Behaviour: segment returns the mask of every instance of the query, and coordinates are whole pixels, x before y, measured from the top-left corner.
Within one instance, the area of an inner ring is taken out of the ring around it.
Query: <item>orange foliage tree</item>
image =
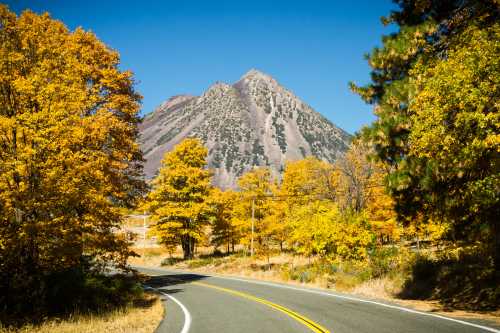
[[[130,253],[125,240],[114,232],[121,222],[120,207],[132,205],[144,189],[140,165],[142,158],[136,139],[140,96],[134,91],[132,73],[118,69],[119,55],[97,39],[95,35],[78,28],[72,33],[60,22],[50,18],[48,14],[37,15],[27,10],[18,17],[5,6],[0,4],[0,260],[0,304],[10,304],[12,312],[23,304],[33,308],[42,305],[48,289],[46,278],[52,274],[68,270],[87,262],[99,269],[99,263],[113,264],[123,268]]]

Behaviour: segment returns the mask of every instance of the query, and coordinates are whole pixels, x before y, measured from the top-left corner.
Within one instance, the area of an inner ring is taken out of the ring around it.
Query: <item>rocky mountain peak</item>
[[[158,169],[164,153],[170,150],[185,137],[192,136],[200,138],[209,149],[208,164],[214,171],[214,183],[221,188],[234,188],[238,177],[255,166],[269,166],[277,178],[283,169],[286,161],[300,159],[311,155],[332,162],[347,149],[351,136],[330,122],[277,82],[273,77],[252,68],[233,85],[217,82],[209,87],[200,97],[185,95],[174,96],[161,105],[152,113],[146,117],[140,128],[141,133],[140,142],[146,159],[145,172],[148,177],[152,177]]]
[[[241,77],[242,81],[243,79],[250,80],[258,79],[265,80],[273,80],[273,78],[269,75],[256,69],[252,68]]]
[[[278,82],[274,78],[267,74],[255,69],[251,69],[241,77],[239,81],[234,86],[248,86],[259,85],[266,86],[275,87],[279,86]]]

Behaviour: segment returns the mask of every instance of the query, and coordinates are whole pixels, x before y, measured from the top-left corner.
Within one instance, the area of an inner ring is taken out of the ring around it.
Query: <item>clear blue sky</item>
[[[190,94],[199,95],[215,81],[236,82],[249,68],[256,68],[271,75],[300,98],[339,126],[352,133],[373,120],[372,109],[348,89],[348,81],[364,83],[369,81],[369,68],[363,56],[375,46],[380,44],[381,35],[390,33],[394,28],[384,28],[380,21],[380,17],[388,14],[394,7],[390,0],[330,1],[309,0],[295,1],[250,0],[162,1],[119,1],[11,0],[6,3],[18,13],[27,8],[39,13],[47,11],[55,18],[61,20],[71,29],[79,26],[92,31],[102,40],[121,54],[122,68],[132,70],[138,83],[137,90],[144,96],[142,114],[150,112],[163,101],[175,94]]]

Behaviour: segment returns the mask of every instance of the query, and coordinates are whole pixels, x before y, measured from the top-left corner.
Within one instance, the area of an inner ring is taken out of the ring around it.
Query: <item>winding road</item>
[[[265,332],[309,332],[324,333],[328,332],[343,333],[352,332],[367,333],[390,332],[421,332],[430,333],[493,332],[500,333],[499,329],[476,322],[467,321],[421,312],[387,303],[316,289],[304,288],[261,281],[178,272],[157,268],[136,267],[139,271],[150,276],[147,285],[163,294],[166,307],[166,316],[158,328],[157,332],[180,333]]]

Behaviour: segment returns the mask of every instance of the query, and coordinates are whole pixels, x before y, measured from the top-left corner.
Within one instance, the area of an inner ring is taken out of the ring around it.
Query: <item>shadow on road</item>
[[[201,280],[207,278],[207,276],[198,274],[165,274],[167,275],[153,276],[146,280],[146,284],[154,288],[159,288],[188,283],[195,281]],[[171,289],[167,291],[169,292],[172,290],[177,290],[175,289]]]
[[[179,293],[184,291],[184,289],[178,288],[171,289],[161,288],[156,289],[164,294],[168,294],[167,295]]]

